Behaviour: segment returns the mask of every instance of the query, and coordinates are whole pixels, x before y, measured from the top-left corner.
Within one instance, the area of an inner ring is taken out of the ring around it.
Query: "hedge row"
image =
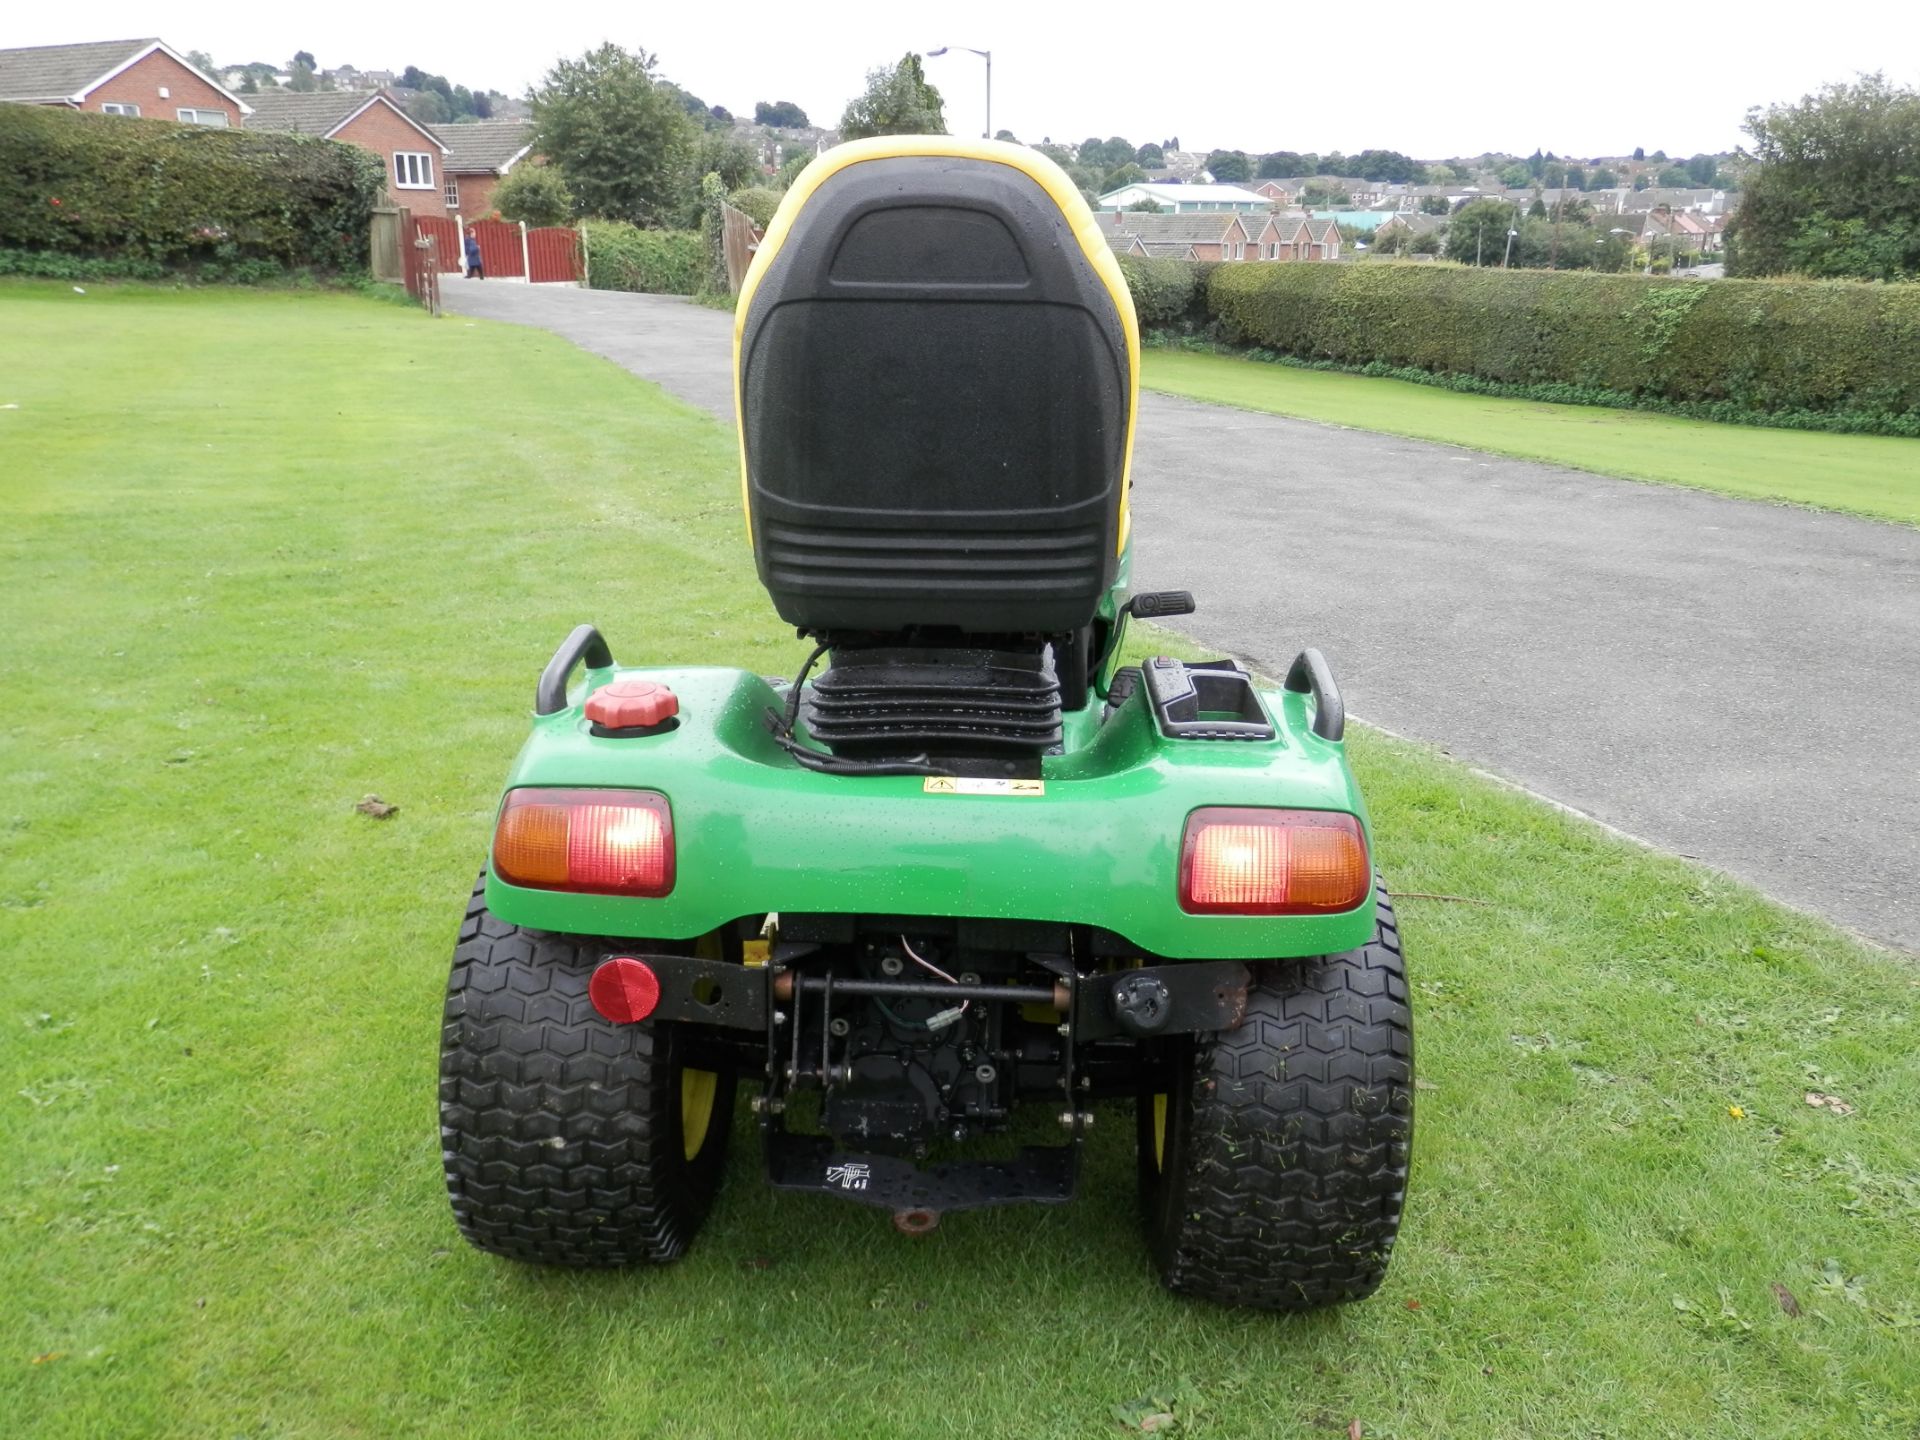
[[[689,295],[697,292],[705,264],[701,235],[696,231],[645,230],[623,221],[587,220],[580,225],[585,234],[588,259],[587,285],[594,289]]]
[[[45,107],[0,105],[0,249],[154,263],[165,267],[268,264],[333,272],[366,269],[371,209],[385,197],[381,159],[352,145],[310,137],[125,119]]]
[[[1132,292],[1139,324],[1143,331],[1170,329],[1183,333],[1202,328],[1207,323],[1207,282],[1217,262],[1190,262],[1176,259],[1121,256],[1118,262]]]
[[[1755,412],[1840,412],[1882,418],[1903,432],[1920,413],[1920,287],[1831,282],[1667,280],[1640,276],[1382,263],[1358,264],[1247,264],[1216,267],[1206,282],[1207,308],[1223,339],[1302,359],[1472,378],[1502,386],[1560,386],[1670,404],[1728,406]]]

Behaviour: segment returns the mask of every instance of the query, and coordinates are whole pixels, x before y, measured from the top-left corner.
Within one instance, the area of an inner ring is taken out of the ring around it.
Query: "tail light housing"
[[[670,807],[665,796],[652,791],[527,788],[509,790],[500,811],[493,848],[493,873],[509,884],[526,888],[658,898],[671,893],[675,878],[675,844]]]
[[[1346,912],[1360,906],[1372,889],[1372,873],[1365,837],[1356,816],[1337,812],[1207,806],[1189,814],[1182,842],[1179,878],[1180,908],[1193,914],[1306,915]]]

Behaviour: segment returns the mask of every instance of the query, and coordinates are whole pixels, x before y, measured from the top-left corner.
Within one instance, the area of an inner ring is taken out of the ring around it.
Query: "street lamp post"
[[[990,50],[975,49],[971,47],[951,47],[943,46],[923,52],[927,58],[934,58],[948,54],[950,49],[958,49],[981,56],[985,62],[985,132],[983,138],[991,139],[994,133],[991,124],[991,92],[992,58]]]
[[[1503,259],[1502,268],[1509,268],[1511,252],[1514,239],[1518,236],[1517,228],[1508,228],[1506,250]]]

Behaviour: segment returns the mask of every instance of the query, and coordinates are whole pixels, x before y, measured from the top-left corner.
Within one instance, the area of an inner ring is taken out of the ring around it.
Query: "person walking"
[[[468,278],[484,279],[484,269],[481,252],[475,231],[470,228],[466,233],[464,247]]]

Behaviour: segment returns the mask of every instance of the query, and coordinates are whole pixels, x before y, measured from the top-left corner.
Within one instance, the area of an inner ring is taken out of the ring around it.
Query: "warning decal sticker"
[[[1034,779],[998,779],[994,778],[929,776],[924,779],[923,792],[927,794],[1004,796],[1040,796],[1045,794],[1045,781]]]

